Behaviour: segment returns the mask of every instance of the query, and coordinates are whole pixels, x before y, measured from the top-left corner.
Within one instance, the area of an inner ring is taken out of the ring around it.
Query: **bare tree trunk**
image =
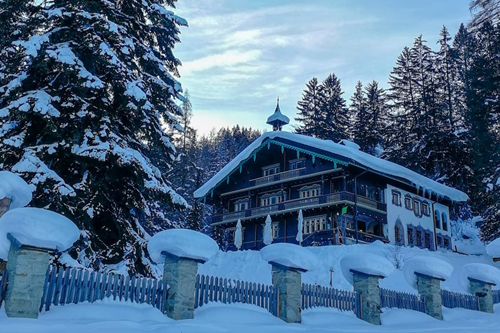
[[[0,199],[0,218],[9,210],[11,202],[11,199],[9,198],[2,198],[4,199]]]

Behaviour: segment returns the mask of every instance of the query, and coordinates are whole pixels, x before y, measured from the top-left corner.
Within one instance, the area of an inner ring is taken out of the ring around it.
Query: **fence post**
[[[8,233],[8,237],[11,242],[7,263],[8,279],[8,283],[5,301],[5,312],[8,317],[37,318],[39,311],[42,298],[45,280],[50,258],[49,249],[40,248],[31,246],[24,246],[11,235]]]
[[[478,302],[478,307],[479,311],[490,313],[494,313],[493,306],[493,301],[492,288],[495,284],[488,282],[483,281],[468,277],[471,291],[473,295],[477,296]]]
[[[204,261],[196,259],[178,257],[167,252],[162,252],[165,258],[164,263],[163,281],[165,294],[166,296],[164,309],[167,316],[175,320],[188,319],[193,319],[194,315],[195,299],[196,278],[198,270],[198,263],[204,263]]]
[[[432,276],[416,272],[415,273],[417,280],[417,289],[419,294],[423,297],[424,301],[424,309],[426,314],[431,316],[437,319],[441,320],[443,319],[442,312],[442,296],[440,283],[445,280],[444,279],[433,277]]]
[[[360,307],[359,313],[361,319],[375,325],[381,325],[380,314],[381,302],[379,284],[379,279],[384,278],[383,276],[373,275],[364,273],[351,269],[350,271],[353,275],[353,283],[354,291],[359,295],[360,299],[359,305]]]
[[[289,267],[273,262],[269,262],[272,266],[272,284],[276,287],[277,295],[277,317],[278,317],[288,323],[301,323],[301,291],[302,287],[301,278],[301,272],[305,272],[305,270]]]

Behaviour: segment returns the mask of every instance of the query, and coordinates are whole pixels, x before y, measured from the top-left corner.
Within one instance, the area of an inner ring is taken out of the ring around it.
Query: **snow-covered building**
[[[339,143],[281,131],[282,126],[288,124],[288,118],[281,114],[278,104],[274,115],[267,121],[276,130],[265,133],[252,143],[205,184],[194,193],[195,197],[213,207],[212,225],[224,228],[229,238],[228,243],[232,246],[237,222],[241,220],[243,235],[243,249],[261,249],[264,245],[263,239],[265,221],[271,218],[273,242],[297,243],[298,238],[303,246],[363,242],[371,242],[378,240],[395,244],[414,246],[435,250],[440,247],[451,249],[450,207],[455,203],[467,201],[469,197],[465,193],[434,181],[399,165],[362,152],[356,144],[346,140]],[[302,227],[302,238],[298,236],[298,215],[301,210],[303,214]]]

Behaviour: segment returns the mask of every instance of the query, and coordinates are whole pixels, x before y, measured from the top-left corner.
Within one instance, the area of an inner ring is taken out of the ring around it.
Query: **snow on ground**
[[[470,287],[469,278],[475,279],[496,285],[500,285],[500,269],[496,268],[489,265],[478,263],[471,263],[463,266],[459,269],[460,273],[459,277],[459,282],[462,288],[464,293],[470,293]]]
[[[408,310],[383,309],[381,326],[375,326],[358,319],[351,312],[341,312],[334,309],[319,308],[304,310],[302,318],[303,324],[287,324],[260,308],[251,305],[239,304],[225,305],[214,303],[203,306],[195,311],[195,318],[191,320],[174,321],[164,316],[157,309],[145,304],[140,305],[127,302],[120,302],[109,300],[104,300],[91,304],[87,303],[54,307],[48,312],[41,313],[37,320],[29,319],[7,318],[3,309],[0,309],[0,326],[3,333],[23,333],[27,332],[48,333],[81,333],[96,332],[119,333],[221,333],[225,332],[252,333],[308,332],[315,333],[323,332],[376,333],[380,332],[409,333],[421,332],[444,333],[469,333],[473,332],[490,333],[498,332],[500,325],[500,304],[495,306],[496,315],[461,309],[443,309],[444,321],[439,321],[422,313]]]
[[[318,261],[315,255],[307,248],[295,244],[285,243],[278,243],[276,244],[272,244],[265,247],[260,251],[262,259],[268,262],[274,262],[287,267],[295,268],[305,270],[314,270],[318,264]]]
[[[406,262],[403,268],[404,276],[409,285],[416,289],[417,289],[417,278],[415,273],[420,273],[432,277],[444,280],[448,280],[453,272],[454,268],[446,261],[439,258],[426,256],[415,256]]]
[[[443,250],[437,251],[407,247],[398,247],[377,242],[369,245],[349,245],[314,247],[307,248],[317,257],[319,264],[315,269],[302,274],[303,283],[316,284],[326,286],[330,286],[330,269],[332,269],[332,287],[352,291],[352,287],[343,276],[340,264],[341,259],[347,254],[356,253],[362,254],[369,253],[383,256],[401,269],[395,269],[387,278],[380,280],[381,287],[404,292],[417,293],[406,281],[401,268],[405,262],[417,256],[427,256],[444,260],[453,266],[454,270],[449,280],[442,282],[442,288],[448,290],[459,292],[463,292],[459,281],[460,267],[469,263],[483,263],[500,268],[500,263],[493,263],[492,258],[486,255],[479,256],[473,255],[464,255]],[[199,272],[203,274],[266,284],[271,284],[271,265],[261,259],[259,251],[246,250],[235,252],[220,252],[204,265],[200,265]]]
[[[496,258],[500,258],[500,238],[497,238],[486,246],[486,251],[489,256]]]
[[[5,171],[0,171],[0,199],[7,198],[11,199],[10,208],[11,209],[19,208],[28,205],[32,198],[32,187],[25,182],[20,176],[11,172]]]
[[[7,259],[10,246],[10,242],[7,237],[9,233],[17,239],[21,244],[41,247],[63,251],[72,246],[75,241],[79,238],[80,232],[76,225],[70,220],[62,215],[51,211],[37,208],[18,208],[9,211],[3,215],[0,221],[0,258]]]

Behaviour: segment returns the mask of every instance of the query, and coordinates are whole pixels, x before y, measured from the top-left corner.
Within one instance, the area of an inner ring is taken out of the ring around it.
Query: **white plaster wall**
[[[396,221],[399,217],[404,227],[404,233],[405,245],[408,245],[407,227],[406,226],[410,224],[414,226],[419,226],[431,230],[434,234],[434,229],[432,205],[434,202],[425,198],[408,192],[388,184],[387,190],[385,191],[387,207],[387,216],[388,236],[391,244],[395,244],[395,231],[394,229]],[[409,193],[412,198],[417,197],[423,202],[424,200],[428,202],[430,206],[431,212],[430,216],[422,215],[422,217],[417,217],[413,210],[409,210],[405,208],[404,199],[405,195]],[[392,203],[392,192],[393,188],[401,193],[401,207],[397,206]],[[445,207],[447,206],[439,205]]]

